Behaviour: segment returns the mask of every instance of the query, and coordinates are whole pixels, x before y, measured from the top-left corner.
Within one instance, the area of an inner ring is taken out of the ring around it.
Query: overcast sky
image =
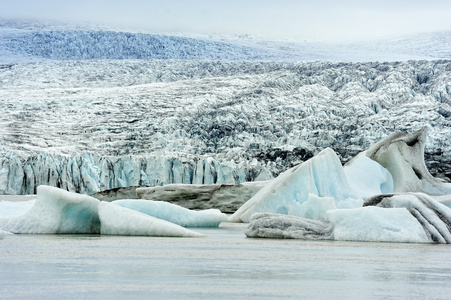
[[[12,0],[0,0],[0,19],[18,18],[70,22],[84,22],[133,28],[151,32],[172,32],[210,34],[245,34],[272,39],[325,40],[361,39],[400,35],[419,32],[451,30],[451,0],[377,0],[373,1],[361,0],[323,0],[299,1],[291,0],[174,0]]]

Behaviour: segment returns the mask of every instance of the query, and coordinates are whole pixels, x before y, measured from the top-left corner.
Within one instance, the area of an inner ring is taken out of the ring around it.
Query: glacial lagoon
[[[245,224],[222,223],[218,229],[195,229],[207,236],[203,238],[166,238],[127,236],[81,235],[37,235],[19,234],[6,236],[0,240],[0,299],[122,299],[126,298],[143,299],[262,299],[266,298],[365,299],[422,299],[426,298],[447,299],[451,293],[451,253],[449,245],[430,244],[381,243],[263,239],[247,239],[244,234]]]

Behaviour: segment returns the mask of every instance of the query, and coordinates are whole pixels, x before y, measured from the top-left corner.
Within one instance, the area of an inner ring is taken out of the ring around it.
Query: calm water
[[[208,238],[166,238],[71,235],[22,235],[6,236],[0,243],[0,297],[19,299],[95,299],[111,299],[140,298],[147,299],[176,298],[181,299],[290,298],[313,298],[336,299],[365,298],[446,299],[451,297],[451,245],[433,245],[315,241],[257,239],[247,239],[243,233],[244,226],[231,224],[218,229],[201,229],[197,231],[207,234]]]

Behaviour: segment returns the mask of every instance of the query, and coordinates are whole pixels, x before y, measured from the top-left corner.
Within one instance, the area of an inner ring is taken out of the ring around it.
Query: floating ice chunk
[[[245,231],[246,237],[271,238],[283,238],[306,239],[333,239],[333,227],[330,222],[315,220],[293,216],[277,214],[256,213],[252,215],[249,225]]]
[[[386,194],[373,197],[365,201],[364,206],[376,206],[386,208],[406,208],[417,220],[422,226],[427,234],[433,241],[441,243],[451,243],[451,209],[425,194],[421,193],[411,193],[409,194]]]
[[[236,211],[233,215],[229,217],[229,222],[249,222],[251,215],[256,212],[279,213],[300,216],[305,216],[305,208],[301,205],[308,200],[310,194],[316,195],[320,197],[330,197],[334,198],[336,207],[343,206],[360,207],[363,202],[352,189],[348,182],[339,159],[333,150],[327,148],[314,157],[307,161],[282,173],[276,178],[270,181],[248,201]]]
[[[129,209],[112,203],[105,202],[101,202],[98,206],[99,217],[101,221],[101,234],[114,235],[129,235],[150,236],[173,237],[199,237],[203,236],[202,234],[189,230],[183,227],[164,220],[161,220],[134,210]]]
[[[77,194],[53,187],[40,185],[37,189],[37,198],[33,207],[24,215],[14,218],[0,221],[0,225],[2,229],[15,233],[100,233],[100,225],[97,210],[99,200],[86,195]]]
[[[396,208],[388,209],[377,207],[364,207],[353,209],[340,209],[327,212],[329,219],[334,226],[333,235],[335,240],[361,241],[376,242],[400,242],[423,243],[433,242],[426,234],[420,223],[404,208]]]
[[[451,194],[451,184],[443,182],[433,177],[427,169],[424,160],[424,149],[427,135],[426,128],[420,130],[411,134],[404,132],[396,132],[372,146],[367,152],[367,156],[376,161],[389,170],[393,177],[394,183],[394,192],[400,193],[407,192],[420,192],[432,195],[442,195]]]
[[[365,199],[372,196],[384,193],[393,193],[393,179],[389,171],[375,161],[366,156],[366,151],[360,153],[346,164],[343,168],[348,182],[355,192],[356,191],[360,198]]]
[[[113,202],[114,204],[134,210],[156,218],[168,221],[184,227],[218,227],[221,222],[227,221],[227,215],[216,209],[211,209],[199,211],[190,210],[177,205],[161,201],[143,200],[118,200]]]
[[[366,207],[350,209],[334,209],[326,211],[329,221],[319,220],[312,220],[295,216],[287,216],[276,214],[254,214],[245,233],[249,237],[289,238],[312,239],[326,239],[375,242],[399,242],[428,243],[432,242],[443,243],[451,243],[451,209],[424,194],[417,193],[413,194],[383,194],[365,200]]]

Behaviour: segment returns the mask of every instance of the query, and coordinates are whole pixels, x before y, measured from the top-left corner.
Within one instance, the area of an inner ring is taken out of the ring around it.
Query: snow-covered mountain
[[[0,64],[0,194],[34,193],[38,184],[48,184],[79,192],[90,193],[105,189],[140,184],[158,185],[172,183],[234,183],[271,177],[327,147],[333,148],[344,162],[376,141],[395,131],[428,128],[429,140],[426,149],[426,159],[434,175],[450,173],[451,60],[355,63],[269,61],[260,55],[277,56],[274,49],[210,41],[209,44],[186,38],[171,38],[131,34],[127,41],[137,47],[122,47],[124,56],[97,56],[111,49],[114,55],[118,54],[113,38],[125,38],[127,33],[76,31],[44,31],[14,28],[1,36],[0,51],[9,51],[10,63]],[[165,59],[137,59],[145,47],[144,41],[163,44],[168,53],[162,50]],[[97,48],[92,57],[73,56],[76,48],[68,39],[76,36],[83,54]],[[105,48],[89,42],[102,36],[112,48]],[[27,56],[36,62],[17,62]],[[46,51],[46,37],[52,46]],[[180,51],[186,45],[186,52]]]

